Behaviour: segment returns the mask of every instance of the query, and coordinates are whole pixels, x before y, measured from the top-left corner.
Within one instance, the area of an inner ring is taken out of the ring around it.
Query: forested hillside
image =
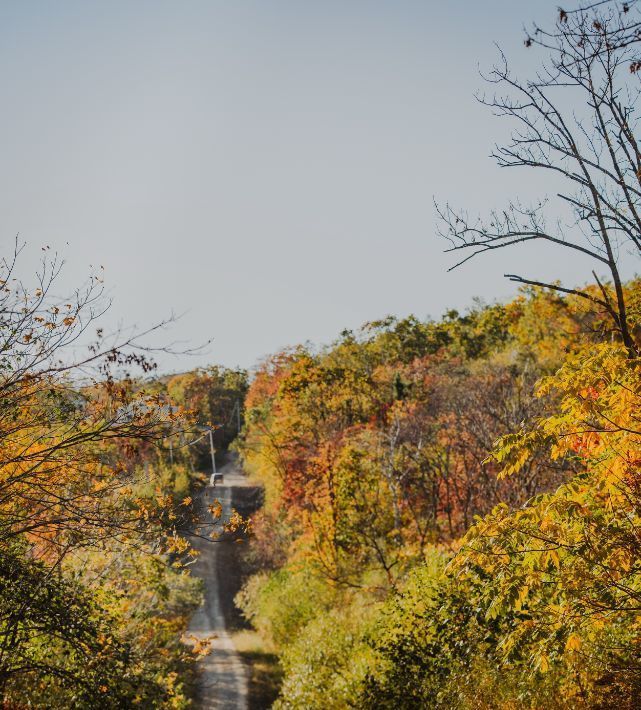
[[[640,521],[636,471],[639,459],[638,400],[641,383],[638,364],[611,335],[608,319],[595,314],[583,298],[527,290],[507,305],[475,306],[464,315],[450,312],[439,322],[388,319],[344,334],[330,347],[314,353],[301,346],[278,354],[263,363],[249,390],[242,452],[248,470],[266,485],[266,508],[254,521],[255,536],[250,554],[255,570],[236,602],[279,655],[286,675],[277,707],[515,707],[634,706],[639,696],[638,599],[641,566],[636,535]],[[624,287],[635,319],[641,287],[635,280]]]
[[[451,312],[437,322],[390,318],[342,335],[331,347],[316,351],[302,345],[280,352],[262,364],[247,394],[246,426],[240,446],[248,470],[265,485],[266,502],[249,555],[254,571],[236,601],[278,657],[284,672],[277,708],[613,708],[638,708],[641,704],[640,412],[641,284],[631,277],[640,255],[641,150],[637,142],[640,20],[638,4],[603,1],[559,10],[555,25],[531,28],[524,45],[542,59],[530,77],[516,77],[503,53],[485,77],[489,87],[478,99],[511,125],[512,135],[494,149],[500,168],[538,171],[546,176],[552,196],[525,195],[478,218],[450,204],[437,204],[440,233],[457,269],[509,252],[519,272],[505,275],[522,287],[519,297],[505,304],[475,305],[463,314]],[[579,287],[528,271],[535,248],[555,259],[582,260],[592,272],[591,282]]]

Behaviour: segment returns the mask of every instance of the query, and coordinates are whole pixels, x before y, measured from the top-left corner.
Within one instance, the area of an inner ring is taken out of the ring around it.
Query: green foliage
[[[284,651],[281,661],[285,674],[280,698],[274,705],[274,709],[339,708],[359,706],[356,702],[359,698],[363,681],[375,663],[375,654],[365,640],[368,624],[374,610],[360,607],[357,601],[351,604],[344,597],[339,605],[311,619]]]
[[[166,694],[153,676],[147,676],[131,662],[132,648],[115,634],[113,617],[104,613],[91,593],[80,584],[48,570],[44,563],[25,557],[26,547],[14,546],[0,553],[0,636],[3,648],[3,658],[0,673],[0,687],[3,697],[19,702],[78,708],[116,708],[134,704],[161,703]]]
[[[329,609],[335,598],[334,593],[320,577],[308,566],[284,568],[270,574],[264,573],[253,576],[239,593],[236,599],[237,604],[247,619],[253,622],[258,631],[277,648],[283,648],[291,639],[296,637],[302,628],[319,614]]]
[[[479,708],[512,707],[517,697],[519,707],[568,707],[558,693],[558,678],[531,674],[528,667],[518,661],[507,665],[496,651],[503,629],[521,622],[517,614],[504,614],[501,619],[487,618],[481,605],[479,589],[446,574],[447,557],[434,550],[423,565],[412,571],[401,589],[389,599],[369,640],[376,652],[376,661],[363,686],[357,706],[365,708]]]
[[[211,366],[167,378],[163,384],[171,401],[186,408],[197,424],[215,427],[214,442],[218,449],[226,450],[237,435],[243,420],[243,404],[248,388],[248,373],[241,369],[230,369],[219,366]],[[205,468],[207,464],[208,446],[205,442],[196,448],[199,465]]]

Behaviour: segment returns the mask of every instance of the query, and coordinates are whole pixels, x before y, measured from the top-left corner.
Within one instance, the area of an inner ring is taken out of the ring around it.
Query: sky
[[[303,342],[330,343],[341,331],[387,315],[437,317],[450,308],[465,309],[476,296],[488,301],[510,297],[515,287],[502,277],[506,271],[582,284],[589,278],[589,265],[559,252],[518,250],[482,258],[448,273],[454,261],[437,235],[433,199],[481,212],[506,204],[511,197],[536,201],[550,189],[539,175],[498,169],[489,156],[494,143],[507,139],[510,127],[477,103],[473,95],[484,87],[478,70],[490,68],[500,44],[519,73],[530,73],[541,57],[523,46],[523,25],[555,19],[556,0],[415,1],[301,0],[41,2],[0,1],[0,245],[6,254],[17,233],[26,244],[20,271],[27,277],[47,244],[67,262],[57,288],[71,290],[94,268],[102,266],[112,305],[102,324],[145,327],[174,313],[182,315],[162,337],[189,347],[214,339],[198,356],[161,357],[162,370],[178,371],[211,363],[248,367],[279,348]]]

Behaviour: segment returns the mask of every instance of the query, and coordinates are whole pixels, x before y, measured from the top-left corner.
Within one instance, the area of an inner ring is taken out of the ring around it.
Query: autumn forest
[[[0,692],[3,708],[319,708],[400,709],[639,708],[641,697],[641,282],[636,274],[641,253],[641,152],[638,117],[641,97],[641,4],[603,0],[560,9],[549,25],[526,32],[523,51],[535,53],[540,68],[532,77],[517,76],[504,55],[482,80],[490,85],[478,98],[512,133],[494,149],[493,159],[517,180],[524,170],[544,174],[550,195],[524,194],[508,205],[500,199],[478,218],[453,200],[435,203],[435,239],[457,270],[481,269],[486,262],[509,253],[515,290],[510,298],[474,302],[436,318],[390,315],[338,333],[332,343],[295,343],[263,359],[251,370],[213,365],[167,375],[156,362],[182,345],[150,345],[172,327],[171,319],[137,330],[103,328],[109,298],[99,269],[76,288],[67,288],[63,260],[46,246],[35,274],[24,266],[22,237],[3,249],[0,282]],[[551,260],[588,263],[590,280],[579,284],[550,279],[528,267],[531,250],[549,253]]]

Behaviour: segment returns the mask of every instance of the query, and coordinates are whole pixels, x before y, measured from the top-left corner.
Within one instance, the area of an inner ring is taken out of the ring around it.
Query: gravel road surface
[[[200,673],[198,689],[198,707],[204,710],[214,708],[218,710],[247,710],[248,680],[245,666],[236,651],[232,640],[226,628],[220,595],[221,588],[216,561],[220,546],[234,544],[233,540],[221,538],[218,542],[197,537],[192,542],[193,547],[201,553],[192,567],[192,573],[205,581],[204,603],[192,618],[189,629],[189,635],[202,639],[214,636],[211,653],[200,661]],[[223,520],[228,518],[232,510],[233,488],[247,486],[247,479],[233,459],[221,469],[225,481],[214,488],[207,486],[199,495],[200,520],[205,525],[198,530],[204,538],[211,534],[213,528],[206,523],[212,519],[206,508],[217,499],[223,506]],[[217,532],[222,533],[222,525],[218,524],[213,529]]]

